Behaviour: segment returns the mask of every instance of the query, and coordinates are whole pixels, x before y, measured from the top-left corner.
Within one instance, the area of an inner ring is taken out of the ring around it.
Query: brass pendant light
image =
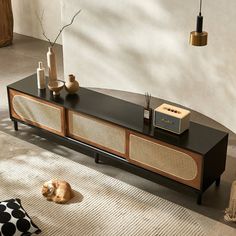
[[[202,1],[203,0],[200,0],[200,9],[198,17],[197,15],[197,20],[196,31],[192,31],[190,34],[190,36],[189,43],[194,46],[203,46],[207,45],[208,32],[202,31],[203,25],[203,16],[201,15]]]

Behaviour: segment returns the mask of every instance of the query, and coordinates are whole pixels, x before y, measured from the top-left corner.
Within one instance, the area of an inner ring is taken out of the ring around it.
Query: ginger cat
[[[43,196],[47,198],[47,200],[57,202],[55,203],[60,203],[62,204],[67,202],[71,199],[72,199],[74,195],[71,187],[70,184],[65,181],[55,180],[51,180],[49,181],[44,183],[41,190]]]

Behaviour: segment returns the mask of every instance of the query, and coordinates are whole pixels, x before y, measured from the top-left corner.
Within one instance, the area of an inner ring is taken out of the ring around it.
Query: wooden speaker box
[[[172,105],[166,104],[165,103],[155,109],[154,112],[154,126],[170,131],[177,134],[181,134],[182,133],[189,128],[190,115],[190,111]]]

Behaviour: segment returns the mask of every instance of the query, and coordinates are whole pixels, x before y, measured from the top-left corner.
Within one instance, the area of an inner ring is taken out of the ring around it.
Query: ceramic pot
[[[54,96],[58,96],[60,95],[60,91],[63,89],[65,82],[60,80],[57,80],[53,81],[49,81],[48,86],[48,88],[52,91]]]
[[[53,49],[53,47],[49,47],[48,49],[47,56],[47,63],[49,71],[49,79],[50,81],[54,81],[57,80],[57,74],[56,61],[56,57],[55,53]]]
[[[79,88],[79,84],[77,80],[75,80],[75,76],[72,74],[70,74],[68,79],[67,80],[65,84],[65,87],[67,91],[69,94],[73,94],[77,92]]]
[[[13,36],[13,16],[12,9],[11,0],[0,0],[0,47],[2,47],[7,46],[12,44]]]

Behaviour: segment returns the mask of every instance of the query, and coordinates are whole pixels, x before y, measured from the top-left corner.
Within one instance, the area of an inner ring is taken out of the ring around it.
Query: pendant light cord
[[[202,0],[200,0],[200,6],[199,15],[201,16],[202,3]]]

